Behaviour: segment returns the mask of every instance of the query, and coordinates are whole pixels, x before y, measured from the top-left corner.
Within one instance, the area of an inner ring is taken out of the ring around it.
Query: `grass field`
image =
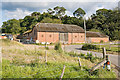
[[[106,69],[102,69],[102,67],[93,72],[93,73],[91,76],[88,71],[88,70],[102,60],[101,58],[95,57],[93,55],[91,60],[89,60],[87,56],[88,55],[79,54],[79,55],[75,53],[71,52],[67,53],[68,52],[63,52],[59,53],[58,51],[51,49],[47,50],[43,47],[39,47],[38,45],[30,46],[24,45],[15,41],[5,40],[0,41],[2,45],[2,78],[60,78],[64,64],[66,66],[63,78],[115,78],[117,77],[113,69],[110,71],[106,71]],[[81,61],[82,66],[80,69],[78,62],[78,56],[80,57],[80,61]],[[47,51],[47,62],[45,62],[45,51]]]
[[[120,51],[120,46],[116,45],[110,45],[112,46],[108,45],[96,45],[101,49],[97,50],[90,50],[92,51],[99,52],[103,52],[102,48],[105,47],[106,48],[107,54],[113,54],[120,55],[118,54]]]

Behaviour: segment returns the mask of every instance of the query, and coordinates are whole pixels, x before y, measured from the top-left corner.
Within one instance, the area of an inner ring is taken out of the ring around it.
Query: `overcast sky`
[[[118,7],[118,2],[117,0],[113,1],[115,0],[110,0],[107,2],[96,2],[98,1],[87,2],[87,0],[80,2],[81,1],[77,2],[53,2],[55,1],[51,2],[41,2],[37,0],[35,1],[37,2],[32,2],[27,0],[27,2],[19,2],[24,0],[18,0],[18,2],[16,2],[13,0],[5,0],[7,1],[2,1],[4,2],[0,3],[0,19],[3,19],[0,22],[0,27],[2,24],[2,22],[7,21],[7,20],[15,18],[16,19],[23,19],[26,15],[30,15],[32,12],[36,11],[42,13],[42,12],[46,12],[48,8],[54,8],[56,6],[62,6],[67,9],[66,14],[70,16],[73,16],[73,12],[78,8],[82,8],[84,11],[85,9],[86,15],[85,15],[87,19],[91,14],[95,13],[96,10],[104,8],[108,9],[112,9],[116,7]]]

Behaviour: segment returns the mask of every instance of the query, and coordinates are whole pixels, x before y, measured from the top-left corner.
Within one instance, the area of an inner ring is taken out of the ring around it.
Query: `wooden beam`
[[[106,55],[106,50],[104,46],[103,48],[103,59],[105,59]]]
[[[62,78],[64,74],[65,68],[67,66],[64,65],[62,73],[60,77],[60,80],[62,80]]]
[[[105,60],[103,60],[103,61],[99,63],[93,67],[89,70],[90,73],[95,70],[99,68],[101,66],[107,61]]]
[[[79,66],[81,69],[81,64],[80,59],[78,56]]]

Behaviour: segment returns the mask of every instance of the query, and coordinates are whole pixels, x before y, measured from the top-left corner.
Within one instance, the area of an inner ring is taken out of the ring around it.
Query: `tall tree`
[[[13,19],[9,20],[7,22],[3,22],[2,29],[3,31],[1,32],[5,33],[3,32],[7,33],[16,34],[20,32],[21,30],[20,24],[19,20]]]
[[[38,21],[38,17],[41,15],[40,12],[34,12],[30,15],[36,18]]]
[[[54,9],[55,11],[55,15],[59,17],[57,18],[62,18],[62,17],[65,13],[66,9],[63,7],[56,6]]]
[[[54,12],[50,7],[47,11],[48,13],[52,15],[53,13],[54,15]]]
[[[74,17],[81,18],[86,14],[84,10],[81,8],[79,8],[73,12]]]

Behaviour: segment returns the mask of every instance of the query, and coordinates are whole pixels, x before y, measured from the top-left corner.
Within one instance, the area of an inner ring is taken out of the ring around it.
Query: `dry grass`
[[[45,50],[47,50],[43,47],[36,45],[32,45],[28,46],[17,42],[15,41],[11,41],[9,42],[8,40],[8,44],[4,41],[2,41],[2,57],[11,61],[12,63],[14,60],[14,64],[16,61],[16,63],[23,64],[23,63],[28,64],[32,62],[36,62],[36,61],[40,63],[44,63],[45,61]],[[62,62],[69,63],[76,63],[77,65],[78,61],[78,58],[76,57],[72,57],[68,55],[63,53],[59,53],[56,51],[52,49],[48,50],[47,51],[47,57],[49,62],[57,62],[61,63],[59,62],[64,63]],[[94,65],[94,64],[89,61],[85,59],[80,59],[83,65],[88,66],[90,67]],[[13,45],[10,44],[12,43]]]

